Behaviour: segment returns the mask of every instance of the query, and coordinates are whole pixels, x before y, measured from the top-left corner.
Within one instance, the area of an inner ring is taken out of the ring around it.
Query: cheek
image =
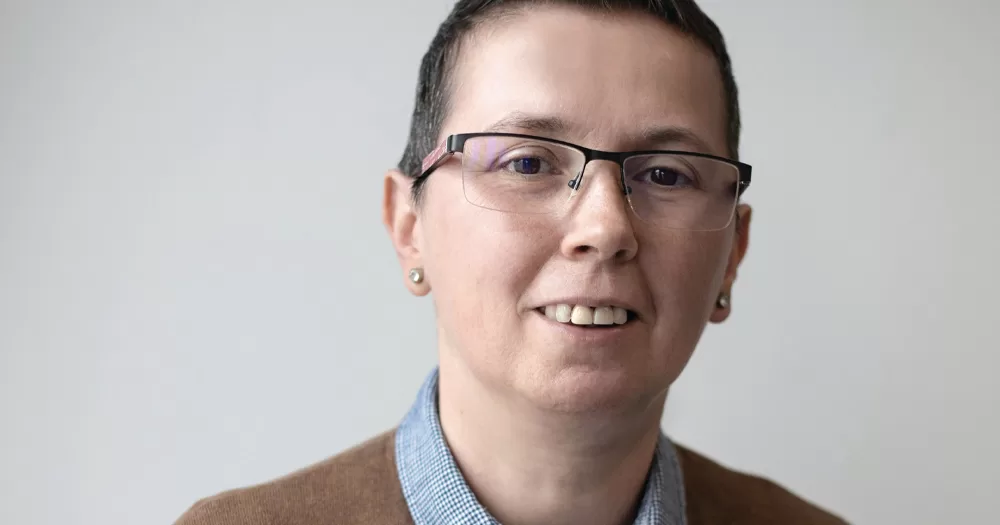
[[[457,192],[441,192],[434,197],[448,196],[446,201],[428,198],[423,229],[424,241],[423,254],[430,279],[439,321],[447,336],[463,348],[486,341],[509,343],[511,338],[518,337],[518,326],[511,325],[517,318],[512,312],[547,258],[546,248],[550,243],[539,237],[539,232],[551,231],[516,216],[483,209],[467,203],[459,187]]]
[[[649,381],[672,383],[684,368],[694,351],[713,310],[716,297],[722,283],[726,266],[723,236],[685,233],[672,235],[669,239],[660,239],[651,245],[657,248],[640,249],[640,264],[656,310],[656,322],[651,335],[651,345],[647,373],[652,375]]]
[[[723,232],[679,232],[650,244],[655,247],[644,252],[642,263],[659,318],[666,323],[665,328],[671,331],[692,332],[687,328],[696,328],[699,334],[711,312],[725,274],[730,234]]]
[[[481,293],[504,293],[508,295],[520,295],[527,283],[532,277],[532,270],[538,257],[538,242],[532,242],[529,231],[518,228],[516,223],[503,214],[467,205],[466,209],[440,216],[437,224],[444,225],[433,232],[430,257],[433,261],[436,277],[435,291],[442,285],[461,292],[471,300],[479,299],[486,303]]]

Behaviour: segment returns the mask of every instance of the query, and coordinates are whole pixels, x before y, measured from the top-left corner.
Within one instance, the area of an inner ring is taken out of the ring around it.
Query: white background
[[[21,525],[170,523],[198,498],[229,488],[261,482],[315,462],[398,423],[436,359],[431,303],[409,297],[379,216],[381,175],[397,161],[404,145],[420,56],[450,6],[449,0],[131,1],[2,0],[0,9],[0,522]],[[669,402],[665,424],[673,438],[734,467],[762,473],[857,523],[939,524],[993,523],[1000,476],[998,269],[1000,5],[990,0],[703,1],[728,38],[740,83],[745,123],[743,158],[756,167],[748,200],[756,207],[751,250],[736,289],[732,321],[710,329]]]

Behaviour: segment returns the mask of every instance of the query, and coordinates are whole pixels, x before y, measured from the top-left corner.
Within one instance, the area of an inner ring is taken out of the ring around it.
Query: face
[[[438,322],[440,360],[455,363],[488,388],[550,410],[581,411],[643,407],[662,399],[689,359],[708,320],[722,321],[729,312],[715,307],[720,293],[729,291],[746,246],[749,209],[740,208],[741,220],[718,232],[673,231],[648,224],[633,216],[619,185],[617,164],[593,161],[568,211],[560,216],[503,213],[474,206],[464,196],[459,154],[428,178],[419,207],[408,201],[409,180],[397,172],[388,175],[385,219],[405,270],[424,267],[425,282],[407,284],[415,294],[433,294]],[[653,17],[640,14],[604,14],[568,7],[555,6],[528,10],[478,29],[464,46],[455,71],[451,107],[440,136],[489,130],[540,135],[608,151],[675,149],[726,156],[726,114],[721,76],[714,58],[706,48]],[[621,306],[633,312],[629,322],[614,328],[579,327],[546,317],[546,305]],[[692,139],[648,139],[647,129],[682,128]],[[539,121],[557,121],[562,125],[537,127]]]

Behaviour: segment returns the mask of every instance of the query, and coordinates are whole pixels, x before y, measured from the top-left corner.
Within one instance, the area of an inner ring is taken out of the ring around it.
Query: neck
[[[501,522],[508,525],[565,524],[619,525],[632,523],[641,499],[660,433],[660,423],[665,395],[639,412],[624,414],[567,414],[541,410],[514,394],[499,392],[484,385],[468,368],[454,360],[442,360],[439,378],[439,411],[443,432],[462,474],[480,502]]]

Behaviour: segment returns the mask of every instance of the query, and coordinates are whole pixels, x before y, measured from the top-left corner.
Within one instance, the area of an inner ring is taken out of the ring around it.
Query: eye
[[[654,167],[648,169],[642,174],[640,174],[640,178],[646,178],[651,183],[658,186],[672,188],[681,188],[694,186],[694,180],[679,170],[667,167]]]
[[[503,149],[498,148],[498,152],[494,154],[488,154],[486,158],[490,160],[485,171],[492,172],[515,179],[528,180],[548,179],[550,175],[555,176],[564,174],[567,168],[571,166],[576,157],[570,154],[577,152],[552,144],[543,144],[530,141],[522,141]]]
[[[539,157],[522,157],[507,162],[504,166],[505,169],[523,175],[535,175],[541,173],[544,169],[547,163]]]
[[[497,162],[499,171],[507,172],[513,174],[526,178],[532,178],[547,175],[556,175],[561,173],[563,168],[563,164],[558,158],[553,155],[524,152],[507,158]]]

